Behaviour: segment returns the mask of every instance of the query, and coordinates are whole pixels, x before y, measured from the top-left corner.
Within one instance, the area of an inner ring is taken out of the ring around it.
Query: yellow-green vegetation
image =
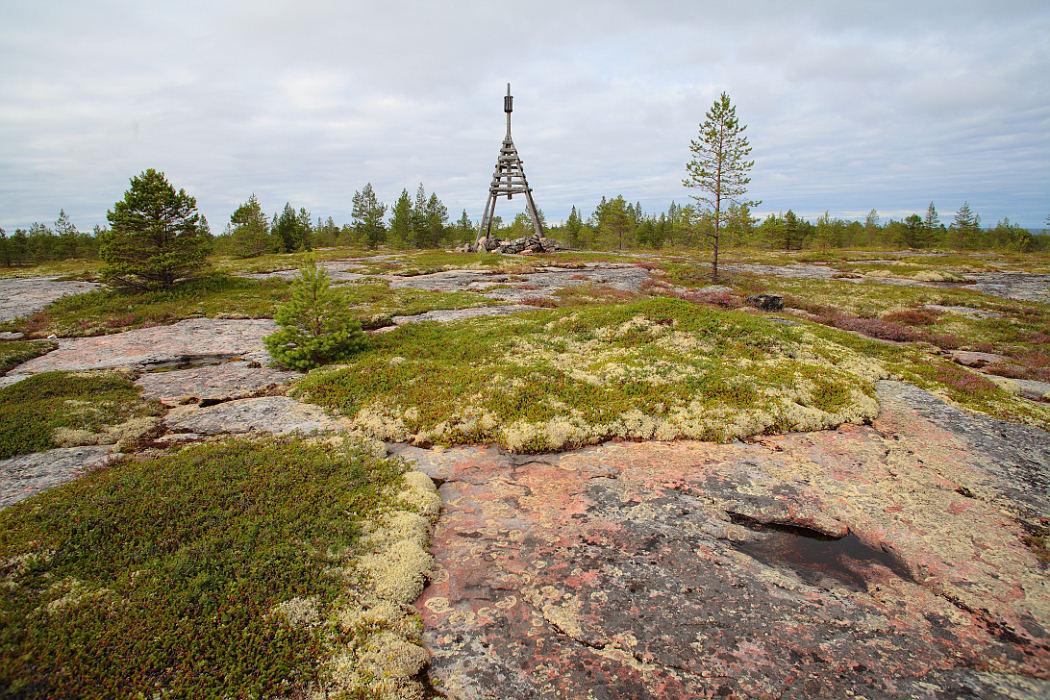
[[[528,452],[570,448],[610,438],[643,439],[693,438],[726,441],[757,433],[828,428],[844,422],[864,422],[878,414],[873,385],[884,370],[845,347],[818,337],[803,326],[789,326],[742,313],[720,311],[672,299],[654,298],[632,303],[588,306],[445,324],[417,324],[380,337],[348,366],[310,374],[298,387],[301,397],[347,414],[359,428],[377,438],[441,444],[496,441],[511,451]]]
[[[879,364],[894,378],[902,380],[928,391],[957,406],[1005,420],[1033,425],[1050,430],[1050,405],[1022,399],[1007,390],[1008,382],[997,383],[975,372],[962,367],[918,344],[904,345],[893,345],[835,329],[814,326],[812,331],[815,335],[849,348]]]
[[[376,251],[367,251],[359,248],[337,247],[290,253],[274,253],[248,258],[214,255],[209,260],[215,270],[227,273],[267,273],[281,270],[298,269],[311,258],[319,262],[360,258],[376,255]]]
[[[279,278],[259,280],[214,274],[203,279],[179,282],[169,289],[145,291],[101,289],[86,293],[62,297],[39,312],[4,325],[33,337],[45,337],[52,334],[65,337],[89,336],[120,332],[139,327],[168,324],[194,317],[253,318],[272,318],[278,306],[288,300],[291,294],[290,282]],[[475,293],[463,292],[438,293],[415,289],[391,289],[384,280],[338,286],[331,290],[352,316],[368,327],[388,325],[390,316],[416,314],[438,309],[458,309],[500,303]]]
[[[5,372],[13,367],[34,357],[40,356],[57,348],[57,343],[50,341],[35,341],[16,340],[0,342],[0,373]]]
[[[435,506],[432,484],[404,480],[400,462],[376,458],[354,446],[286,439],[222,441],[192,446],[158,458],[123,461],[0,511],[0,687],[10,697],[303,697],[331,688],[352,697],[377,696],[392,667],[409,668],[426,653],[418,645],[420,622],[398,591],[384,596],[374,581],[406,581],[413,592],[430,559],[408,561],[413,546],[423,552]],[[341,665],[349,653],[358,663],[352,678]],[[364,560],[381,556],[390,565],[378,568]]]
[[[90,444],[110,444],[125,440],[133,440],[149,430],[163,410],[159,403],[142,398],[138,389],[124,374],[111,371],[77,373],[53,372],[36,375],[0,390],[0,459],[60,447]]]
[[[88,336],[119,332],[145,326],[169,324],[186,318],[201,317],[257,318],[272,317],[274,308],[289,297],[289,283],[281,279],[259,280],[213,275],[201,279],[178,282],[170,288],[146,291],[105,289],[60,298],[41,311],[19,320],[13,325],[29,336]]]
[[[86,281],[96,281],[102,264],[99,259],[90,259],[80,258],[67,260],[53,260],[31,266],[19,267],[0,267],[0,278],[9,278],[55,276],[67,279]]]

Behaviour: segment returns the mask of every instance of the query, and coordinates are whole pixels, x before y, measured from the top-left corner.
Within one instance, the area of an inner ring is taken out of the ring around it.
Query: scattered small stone
[[[784,310],[784,305],[782,297],[775,295],[759,294],[747,297],[746,302],[754,307],[764,311],[776,312]]]
[[[463,252],[491,252],[499,254],[517,254],[548,253],[563,249],[556,240],[535,234],[513,240],[501,239],[495,236],[481,237],[474,245],[466,244],[457,250]]]

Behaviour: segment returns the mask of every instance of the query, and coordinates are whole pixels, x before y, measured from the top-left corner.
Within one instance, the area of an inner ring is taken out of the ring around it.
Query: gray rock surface
[[[637,266],[607,263],[590,263],[578,268],[548,267],[535,272],[518,275],[489,271],[467,270],[455,270],[408,277],[393,275],[385,275],[392,288],[411,288],[445,292],[458,291],[474,291],[491,298],[517,303],[530,298],[551,297],[560,289],[585,284],[605,285],[623,291],[638,292],[650,277],[648,270]]]
[[[1021,391],[1021,396],[1034,400],[1039,400],[1046,401],[1050,400],[1050,383],[1035,380],[1023,379],[1014,379]]]
[[[366,273],[358,272],[366,269],[356,260],[335,260],[324,262],[324,266],[330,280],[334,283],[344,283],[358,280],[368,276]],[[293,268],[268,272],[256,273],[246,273],[238,275],[250,279],[272,279],[276,278],[290,280],[298,276],[299,268]]]
[[[87,292],[98,288],[101,286],[92,282],[69,281],[60,280],[56,275],[49,277],[21,278],[0,278],[0,321],[6,321],[25,316],[40,310],[53,301],[64,296]]]
[[[193,400],[203,403],[213,403],[241,398],[282,385],[303,375],[297,372],[257,366],[244,361],[233,361],[219,364],[185,369],[143,373],[134,383],[142,389],[144,396],[157,399],[166,404],[173,405]]]
[[[954,314],[974,318],[999,318],[1003,315],[994,311],[978,309],[962,306],[955,306],[931,304],[927,304],[924,308],[931,311]]]
[[[240,434],[251,432],[263,432],[277,434],[301,433],[306,434],[338,431],[346,428],[348,422],[328,416],[322,408],[309,404],[304,404],[287,397],[263,397],[237,400],[202,408],[188,407],[173,410],[163,422],[172,431],[189,432],[201,435]]]
[[[47,354],[30,360],[12,369],[9,375],[28,375],[51,371],[75,371],[124,367],[135,370],[227,359],[238,357],[270,362],[261,339],[277,330],[276,324],[270,319],[202,319],[184,320],[172,325],[136,329],[118,334],[92,337],[59,339],[59,348]]]
[[[437,310],[415,315],[403,316],[395,316],[391,319],[396,326],[430,321],[441,322],[448,322],[477,317],[503,315],[536,309],[540,307],[517,304],[470,308],[454,310]]]
[[[52,449],[45,452],[19,456],[0,461],[0,508],[6,507],[53,487],[73,480],[87,470],[101,466],[120,455],[113,453],[113,446],[84,446]]]

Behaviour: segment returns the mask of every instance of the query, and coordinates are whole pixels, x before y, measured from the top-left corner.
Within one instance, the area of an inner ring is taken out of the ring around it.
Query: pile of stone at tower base
[[[474,244],[465,244],[459,250],[463,252],[488,252],[502,254],[521,254],[548,253],[563,249],[561,245],[555,240],[533,233],[533,235],[512,240],[499,238],[493,235],[480,237]]]

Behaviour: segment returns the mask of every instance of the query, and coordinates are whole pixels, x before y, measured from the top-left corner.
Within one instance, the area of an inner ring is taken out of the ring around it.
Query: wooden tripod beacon
[[[534,234],[539,237],[543,237],[544,233],[530,189],[526,180],[521,161],[511,136],[511,115],[513,108],[513,100],[508,82],[507,93],[504,99],[504,110],[506,114],[507,130],[502,145],[489,191],[489,195],[479,229],[476,245],[484,238],[490,240],[491,231],[496,199],[502,196],[512,199],[514,194],[524,194],[527,202],[527,208],[533,224]]]

